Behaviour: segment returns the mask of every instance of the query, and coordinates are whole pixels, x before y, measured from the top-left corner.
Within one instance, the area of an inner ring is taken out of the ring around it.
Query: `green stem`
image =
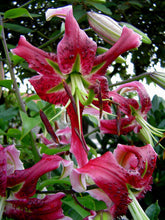
[[[2,37],[2,42],[4,50],[6,57],[7,61],[6,59],[8,65],[11,78],[13,81],[13,85],[15,92],[18,103],[20,107],[23,112],[26,112],[25,107],[25,106],[22,99],[18,88],[17,83],[14,72],[12,66],[12,64],[9,54],[6,41],[5,36],[3,25],[3,21],[1,15],[0,18],[0,24],[2,27],[1,35]]]
[[[126,80],[124,80],[120,82],[118,82],[114,84],[109,85],[109,88],[112,87],[120,85],[134,81],[141,79],[151,74],[154,74],[151,72],[146,72],[144,73],[143,73],[139,75]]]
[[[50,185],[59,184],[65,184],[69,186],[71,186],[71,184],[69,180],[54,179],[48,179],[44,181],[43,181],[38,188],[38,190],[41,190],[45,187]]]
[[[3,212],[4,210],[6,197],[0,197],[0,220],[2,219]]]
[[[20,8],[23,8],[27,6],[33,2],[37,0],[31,0],[21,5]]]
[[[45,47],[56,41],[58,39],[63,35],[64,31],[61,32],[54,37],[49,40],[45,43],[38,47],[39,49],[40,47],[40,49]]]
[[[130,212],[131,213],[134,220],[149,220],[148,216],[146,215],[144,211],[140,205],[138,201],[130,189],[128,189],[129,195],[129,196],[132,200],[132,201],[128,206],[128,208]]]

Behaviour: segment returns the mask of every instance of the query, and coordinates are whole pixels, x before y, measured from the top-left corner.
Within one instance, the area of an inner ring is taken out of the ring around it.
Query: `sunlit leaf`
[[[23,127],[22,136],[21,138],[25,137],[32,129],[41,123],[41,120],[39,116],[32,118],[28,117],[27,114],[21,111],[20,112],[21,118],[23,123]]]
[[[28,17],[32,18],[30,14],[27,9],[23,8],[16,8],[8,10],[4,13],[4,18],[7,19],[12,19],[20,17]]]
[[[10,89],[11,89],[13,81],[11,80],[0,80],[0,86],[3,87]]]
[[[7,133],[7,136],[18,139],[21,137],[21,131],[19,129],[11,128],[10,128]]]

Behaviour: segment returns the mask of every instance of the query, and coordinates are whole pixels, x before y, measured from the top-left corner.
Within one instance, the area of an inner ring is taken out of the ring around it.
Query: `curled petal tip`
[[[72,10],[72,5],[68,5],[68,6],[57,8],[58,9],[54,8],[48,9],[45,14],[47,22],[48,21],[50,21],[52,17],[56,17],[55,16],[65,19],[68,12],[68,11]]]

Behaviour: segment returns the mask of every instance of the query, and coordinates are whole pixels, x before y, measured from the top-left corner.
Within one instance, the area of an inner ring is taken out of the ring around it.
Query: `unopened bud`
[[[88,19],[89,23],[92,28],[101,38],[107,42],[112,45],[116,42],[117,42],[121,35],[122,31],[122,27],[114,20],[108,16],[101,14],[93,12],[88,12],[87,15],[88,15]]]
[[[149,75],[153,82],[154,82],[160,86],[161,88],[165,89],[165,73],[161,72],[154,72],[150,74]]]

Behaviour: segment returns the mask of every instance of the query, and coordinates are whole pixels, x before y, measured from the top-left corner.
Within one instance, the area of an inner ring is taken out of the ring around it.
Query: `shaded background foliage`
[[[161,67],[165,67],[165,32],[164,28],[165,18],[164,13],[165,1],[147,0],[122,1],[118,0],[107,0],[105,4],[99,4],[94,1],[74,1],[70,0],[66,1],[61,0],[57,1],[52,0],[48,1],[41,0],[37,1],[36,0],[26,1],[28,0],[16,1],[1,1],[0,13],[2,17],[7,10],[20,7],[25,8],[29,11],[33,19],[27,16],[14,19],[4,19],[5,32],[8,48],[11,49],[17,45],[20,35],[25,35],[28,41],[35,46],[49,52],[56,52],[56,47],[63,34],[63,30],[61,24],[61,19],[55,18],[48,22],[45,21],[45,12],[48,8],[64,6],[68,4],[73,4],[74,10],[74,15],[78,21],[82,29],[86,30],[88,35],[92,37],[96,41],[98,45],[108,47],[110,46],[103,41],[90,29],[87,21],[86,12],[92,10],[109,15],[116,20],[129,23],[146,33],[150,38],[153,44],[142,44],[140,48],[132,53],[132,60],[134,67],[134,73],[128,73],[126,64],[113,63],[113,69],[109,76],[111,77],[119,72],[121,79],[127,79],[131,76],[140,74],[144,72],[148,71],[149,67],[154,67],[159,63]],[[19,139],[21,135],[18,130],[11,130],[21,126],[21,121],[17,104],[14,95],[14,91],[11,90],[7,91],[3,91],[0,101],[0,135],[4,135],[0,140],[4,144],[10,144],[13,139],[20,144]],[[102,154],[108,150],[112,151],[116,147],[117,143],[126,144],[134,144],[140,147],[143,143],[139,141],[138,135],[131,133],[126,136],[102,135],[98,132],[98,124],[94,119],[84,116],[85,121],[84,128],[85,137],[88,144],[98,153]],[[145,198],[141,202],[144,209],[151,205],[156,204],[157,199],[161,210],[159,219],[164,219],[165,213],[164,201],[165,171],[165,164],[163,158],[163,150],[157,145],[156,150],[159,155],[157,167],[154,173],[153,186],[152,192],[148,192]],[[148,116],[149,122],[156,127],[165,128],[165,101],[161,98],[155,96],[152,101],[153,107]],[[25,99],[28,116],[34,118],[38,117],[40,108],[47,108],[47,116],[50,117],[54,114],[54,109],[46,103],[42,101],[38,102],[37,104]],[[11,54],[16,74],[22,81],[36,74],[35,72],[29,69],[27,63],[20,59],[14,59]],[[22,159],[26,167],[30,167],[33,163],[33,159],[30,152],[28,137],[25,134],[21,141],[21,145],[26,146],[23,150]],[[9,70],[6,61],[4,51],[0,50],[1,54],[0,61],[3,61],[6,78]],[[88,135],[91,128],[95,131],[94,136]],[[91,141],[93,136],[97,142]],[[96,147],[98,142],[101,148]],[[157,219],[157,214],[156,216],[150,219]],[[161,145],[165,145],[163,140]],[[127,53],[123,54],[126,58]],[[37,123],[33,121],[34,126]],[[26,87],[25,82],[23,87]],[[27,91],[30,91],[27,86]],[[0,42],[0,49],[2,47]],[[5,111],[6,117],[4,114],[4,109]],[[28,121],[24,119],[26,123]]]

